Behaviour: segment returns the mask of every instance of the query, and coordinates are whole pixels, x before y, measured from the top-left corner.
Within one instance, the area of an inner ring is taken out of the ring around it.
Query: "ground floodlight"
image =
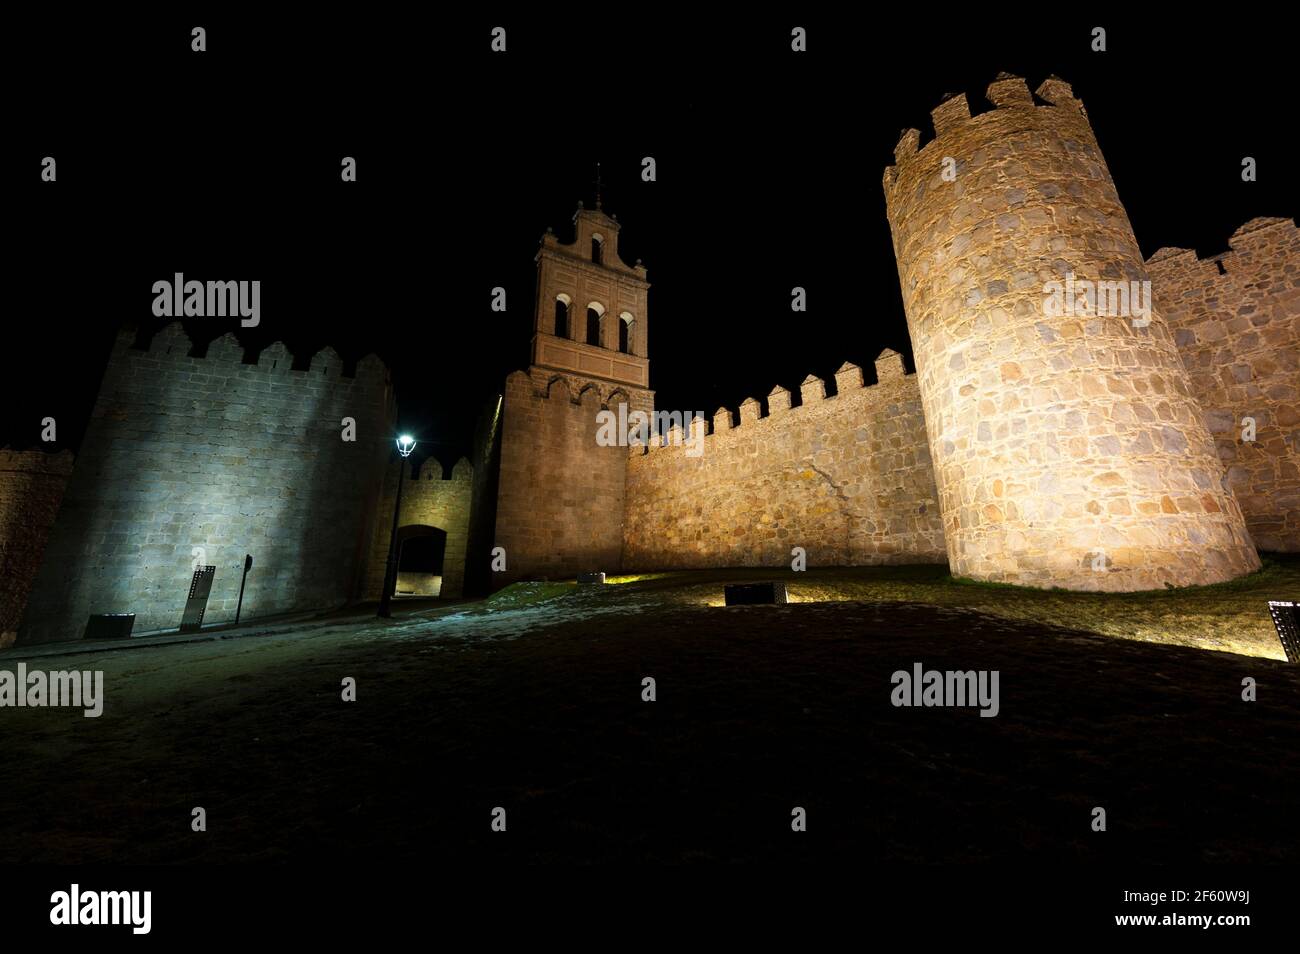
[[[742,605],[775,604],[784,604],[789,602],[785,582],[758,582],[760,583],[732,584],[724,586],[725,606]]]

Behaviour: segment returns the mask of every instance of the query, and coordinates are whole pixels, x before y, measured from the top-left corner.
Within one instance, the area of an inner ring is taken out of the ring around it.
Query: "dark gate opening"
[[[397,536],[398,553],[395,598],[412,597],[435,597],[440,595],[443,575],[443,567],[446,545],[446,532],[440,528],[418,525],[399,528]]]

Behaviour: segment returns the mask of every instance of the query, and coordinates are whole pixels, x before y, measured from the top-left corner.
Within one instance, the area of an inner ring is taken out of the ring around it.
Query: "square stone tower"
[[[552,381],[556,375],[565,378],[574,396],[595,383],[603,399],[618,389],[625,392],[631,409],[651,411],[653,403],[649,382],[646,269],[638,262],[630,267],[618,255],[619,222],[601,210],[599,198],[595,210],[584,209],[581,202],[573,218],[575,241],[564,244],[548,229],[537,254],[538,280],[532,351],[533,376]]]
[[[506,569],[492,573],[497,586],[519,579],[571,577],[585,571],[618,572],[622,563],[628,447],[600,442],[602,412],[654,412],[654,396],[649,386],[646,270],[639,262],[629,267],[618,254],[619,222],[602,211],[598,198],[595,211],[579,207],[573,218],[574,241],[564,244],[548,229],[537,255],[537,290],[531,367],[508,376],[502,402],[500,468],[494,545],[506,549]]]

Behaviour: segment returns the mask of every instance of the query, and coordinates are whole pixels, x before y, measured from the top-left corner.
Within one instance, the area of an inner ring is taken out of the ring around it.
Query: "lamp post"
[[[253,564],[253,558],[251,554],[246,554],[243,573],[239,595],[235,620],[235,624],[238,625],[242,608],[242,602],[244,595],[246,580],[247,576],[250,571]]]
[[[403,435],[397,438],[396,443],[401,462],[399,470],[397,488],[383,590],[377,616],[381,618],[389,618],[391,614],[391,601],[396,582],[396,535],[399,525],[402,490],[406,474],[405,462],[416,445],[416,441],[408,435]]]

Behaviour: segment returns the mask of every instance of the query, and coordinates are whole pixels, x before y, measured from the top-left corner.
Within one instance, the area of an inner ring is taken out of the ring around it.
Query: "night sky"
[[[929,13],[915,35],[901,22],[873,33],[866,21],[747,11],[743,23],[695,16],[626,23],[605,14],[584,18],[567,7],[557,20],[489,14],[440,24],[315,22],[291,26],[190,17],[170,22],[67,22],[44,39],[14,35],[50,71],[18,81],[4,173],[10,254],[0,445],[38,445],[41,417],[57,417],[61,447],[78,444],[115,330],[126,321],[151,322],[152,283],[180,271],[197,280],[262,280],[262,326],[243,332],[235,319],[194,319],[186,326],[200,343],[232,330],[254,347],[282,338],[302,361],[328,343],[351,361],[374,350],[396,373],[402,425],[448,464],[467,451],[477,413],[510,371],[528,365],[538,239],[549,225],[567,241],[577,200],[593,201],[596,162],[603,166],[605,210],[621,219],[620,254],[649,268],[651,377],[659,408],[711,412],[782,385],[794,391],[809,372],[828,378],[845,359],[867,367],[884,346],[910,354],[880,181],[901,129],[914,126],[930,139],[929,111],[949,92],[964,92],[979,112],[984,89],[1000,70],[1027,77],[1032,89],[1055,72],[1083,99],[1145,255],[1167,244],[1219,253],[1236,227],[1256,216],[1296,215],[1295,158],[1286,148],[1294,98],[1289,31],[1266,17],[1144,23],[1132,13],[1049,18]],[[809,53],[789,52],[791,26],[809,28]],[[489,30],[507,26],[509,53],[491,54]],[[790,313],[790,288],[808,288],[808,314]],[[189,28],[207,26],[208,53],[191,53]],[[38,181],[42,156],[58,159],[58,183]],[[340,158],[357,158],[358,183],[339,182]],[[490,311],[490,290],[507,288],[509,312]],[[1107,53],[1090,51],[1092,27],[1107,27]],[[1241,182],[1241,158],[1257,159],[1259,182]],[[658,182],[640,181],[641,157],[656,158]]]

